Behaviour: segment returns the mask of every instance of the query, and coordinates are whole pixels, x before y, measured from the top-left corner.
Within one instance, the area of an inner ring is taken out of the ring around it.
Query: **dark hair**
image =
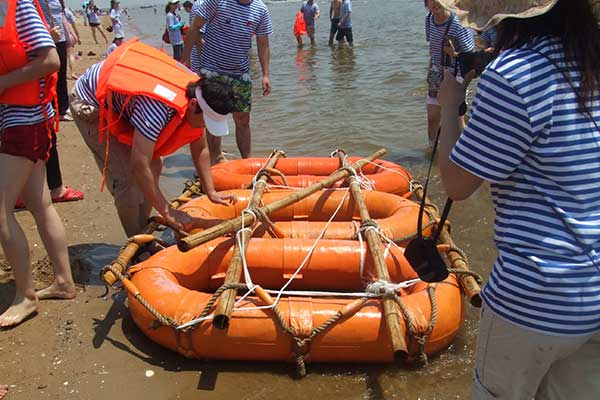
[[[189,100],[195,98],[195,92],[197,87],[200,87],[202,91],[202,96],[208,105],[216,112],[223,115],[231,113],[234,106],[234,96],[232,87],[222,82],[215,81],[211,81],[207,79],[202,79],[195,82],[190,82],[186,88],[186,96]],[[198,106],[196,113],[202,112]]]
[[[110,5],[110,7],[111,11],[114,7],[114,5],[118,3],[117,1],[113,0],[111,0]]]
[[[183,5],[184,9],[186,7],[192,7],[193,5],[194,4],[190,1],[188,0],[184,2]]]
[[[574,63],[582,74],[581,86],[577,91],[578,100],[581,107],[593,98],[595,90],[600,89],[600,31],[596,18],[589,0],[558,0],[555,6],[545,14],[536,17],[524,19],[508,18],[502,21],[498,26],[498,38],[496,46],[497,51],[520,47],[533,39],[546,36],[554,36],[560,38],[565,52],[566,60]]]

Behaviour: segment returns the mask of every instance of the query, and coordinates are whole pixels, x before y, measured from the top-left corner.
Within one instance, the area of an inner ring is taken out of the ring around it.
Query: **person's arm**
[[[329,16],[330,22],[333,18],[334,11],[333,6],[333,0],[330,3],[329,14]]]
[[[6,74],[0,75],[0,93],[11,87],[39,79],[59,70],[60,66],[60,60],[54,47],[42,47],[44,48],[37,49],[33,55],[30,54],[31,60],[29,63]]]
[[[79,33],[74,15],[71,12],[70,15],[69,21],[78,39],[78,44],[81,45],[81,37]]]
[[[169,224],[183,230],[192,222],[191,217],[184,212],[174,209],[166,199],[154,178],[152,171],[151,166],[155,143],[143,136],[141,132],[136,128],[134,132],[131,151],[130,166],[131,173],[135,181],[143,193],[145,197],[166,221]]]
[[[317,11],[314,18],[316,20],[319,18],[320,14],[320,10],[317,5]]]
[[[227,205],[236,200],[235,195],[229,194],[219,194],[215,189],[210,169],[210,155],[206,139],[206,132],[201,138],[193,142],[189,145],[192,158],[197,174],[208,197],[214,203]]]
[[[190,56],[192,48],[200,39],[200,34],[199,30],[205,25],[207,21],[200,16],[196,16],[193,20],[191,25],[187,32],[184,44],[182,56],[182,63],[187,66],[191,65],[190,64]]]
[[[265,96],[269,95],[271,91],[270,72],[270,56],[269,37],[268,35],[260,36],[257,35],[256,38],[258,55],[261,66],[263,76],[262,81],[263,95]]]
[[[179,30],[184,26],[184,22],[181,21],[176,18],[173,14],[169,14],[167,17],[167,21],[168,29],[171,31],[175,31]]]
[[[465,98],[466,89],[475,75],[473,70],[467,75],[462,84],[457,81],[450,71],[445,70],[444,75],[444,79],[440,87],[438,97],[441,107],[441,130],[439,146],[439,154],[438,159],[441,177],[445,190],[450,198],[454,200],[462,200],[466,199],[479,188],[483,181],[481,178],[460,167],[450,160],[450,155],[461,133],[460,129],[461,127],[460,119],[462,118],[458,113],[459,107]]]
[[[342,27],[343,25],[350,15],[351,11],[349,11],[344,14],[344,15],[340,20],[339,24],[338,22],[338,27]]]

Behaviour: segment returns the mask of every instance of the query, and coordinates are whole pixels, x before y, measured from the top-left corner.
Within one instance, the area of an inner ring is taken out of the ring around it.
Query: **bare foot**
[[[7,395],[9,390],[9,386],[7,385],[0,385],[0,400],[4,399],[6,395]]]
[[[36,299],[22,298],[24,299],[15,299],[12,304],[0,317],[0,328],[4,328],[18,325],[37,310],[38,306],[38,300]],[[2,393],[0,389],[0,394]]]
[[[77,293],[75,287],[72,283],[70,284],[59,284],[55,281],[49,286],[36,292],[37,297],[41,300],[48,299],[71,299],[75,298]]]

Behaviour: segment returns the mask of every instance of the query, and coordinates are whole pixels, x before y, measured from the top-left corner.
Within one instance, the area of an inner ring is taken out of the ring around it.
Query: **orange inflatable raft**
[[[270,182],[276,185],[283,185],[295,188],[306,187],[321,180],[335,171],[340,167],[339,159],[335,158],[305,157],[301,158],[280,158],[274,169],[285,176],[285,182],[283,177],[276,174],[270,174]],[[364,166],[361,171],[362,175],[374,190],[402,195],[409,193],[412,178],[409,172],[399,165],[388,161],[378,160]],[[216,191],[247,188],[255,176],[264,166],[266,159],[258,158],[251,158],[225,162],[214,165],[211,170]],[[348,157],[350,163],[356,162],[361,157]],[[345,181],[341,180],[333,187],[338,187],[346,185]]]
[[[129,307],[135,323],[150,339],[187,357],[205,359],[293,361],[296,355],[293,339],[280,328],[271,309],[257,309],[267,304],[255,295],[249,296],[239,303],[233,313],[227,330],[219,330],[207,319],[187,332],[164,326],[154,327],[155,318],[129,293]],[[141,295],[159,312],[180,325],[197,318],[212,297],[212,292],[221,285],[231,256],[233,239],[218,239],[181,254],[174,245],[131,269],[132,280]],[[382,301],[378,298],[373,298],[360,305],[353,313],[313,339],[304,355],[306,359],[322,362],[393,362],[394,357],[388,332],[382,317]],[[437,315],[436,322],[425,343],[424,353],[431,354],[444,350],[455,338],[461,322],[461,297],[455,277],[451,275],[445,281],[433,286],[420,282],[399,291],[401,301],[412,317],[417,332],[422,336],[428,329],[432,315],[431,299],[427,289],[432,286]],[[299,290],[363,291],[360,267],[361,249],[357,241],[328,240],[321,242],[300,274],[288,289]],[[265,287],[280,288],[312,245],[314,241],[306,239],[252,239],[247,249],[247,263],[254,282]],[[287,296],[281,299],[278,305],[282,317],[287,323],[306,335],[344,308],[354,306],[355,299],[339,297],[309,297]],[[394,247],[387,259],[387,266],[393,281],[398,282],[413,279],[416,275],[399,250]],[[416,357],[419,353],[419,345],[415,338],[405,333],[410,355]],[[374,267],[367,261],[363,271],[363,278],[371,276]],[[402,332],[408,331],[403,319]]]
[[[325,190],[314,194],[286,208],[273,212],[269,217],[275,228],[284,238],[315,238],[325,229],[323,239],[357,239],[360,226],[360,216],[355,203],[346,190]],[[376,221],[382,234],[386,237],[403,245],[416,232],[419,205],[402,197],[387,193],[372,191],[364,191],[363,196],[372,219]],[[212,202],[206,197],[197,198],[180,208],[194,218],[199,218],[197,224],[201,226],[212,220],[232,219],[240,215],[247,206],[251,197],[251,190],[232,190],[225,192],[237,195],[237,202],[229,206],[218,205]],[[277,190],[263,194],[262,200],[265,205],[289,196],[291,192],[286,190]],[[265,223],[254,230],[254,237],[269,236],[270,234]],[[327,221],[339,206],[339,209],[334,220],[330,222]],[[423,224],[427,224],[429,218],[425,215]],[[196,228],[190,231],[194,233],[201,229]]]
[[[211,320],[213,293],[222,285],[233,251],[235,238],[218,238],[182,254],[175,245],[161,251],[129,270],[135,290],[129,290],[129,307],[135,323],[152,340],[187,357],[205,359],[290,361],[307,360],[322,362],[394,362],[394,353],[383,313],[383,296],[393,296],[395,309],[401,317],[401,331],[405,336],[408,357],[439,352],[450,344],[458,332],[461,321],[461,300],[459,287],[453,274],[439,284],[428,284],[415,279],[416,274],[404,258],[402,248],[394,246],[385,249],[386,265],[392,282],[402,283],[396,286],[378,282],[379,287],[367,284],[375,281],[375,270],[365,243],[359,241],[334,238],[315,240],[310,234],[281,238],[253,237],[246,248],[247,272],[257,287],[246,298],[239,297],[227,329],[221,330],[214,327]],[[352,202],[341,199],[342,191],[330,190],[320,192],[297,204],[281,211],[280,220],[306,219],[308,224],[319,223],[323,218],[332,216],[334,202],[342,203],[335,220],[347,225],[339,231],[346,237],[355,216]],[[383,227],[387,218],[398,218],[394,224],[406,225],[400,233],[414,230],[417,206],[402,198],[386,193],[364,192],[374,215]],[[233,207],[215,205],[202,198],[191,200],[183,209],[193,215],[227,217],[229,213],[240,215],[249,192],[238,191],[239,202]],[[170,322],[166,326],[156,323],[156,319],[140,301],[140,297]],[[290,282],[275,308],[270,308],[277,293],[268,294],[261,288],[279,290]],[[268,203],[281,193],[265,193],[264,202]],[[315,329],[333,318],[338,320],[316,333]],[[395,213],[406,213],[403,222]],[[299,339],[307,339],[302,347],[298,347]],[[200,315],[209,317],[197,321]]]

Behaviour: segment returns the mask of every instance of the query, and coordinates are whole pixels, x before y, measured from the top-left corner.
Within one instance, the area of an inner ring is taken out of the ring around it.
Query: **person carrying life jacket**
[[[8,309],[0,314],[0,328],[17,325],[36,312],[40,299],[55,298],[71,299],[77,296],[69,263],[64,225],[52,204],[50,192],[46,184],[46,161],[49,157],[55,114],[51,104],[56,83],[56,73],[60,65],[54,42],[42,17],[38,4],[32,0],[5,0],[0,3],[0,82],[0,244],[15,276],[16,288],[14,299]],[[27,240],[14,215],[13,207],[21,193],[27,209],[32,213],[54,270],[55,279],[49,287],[36,292],[33,285],[30,256]]]
[[[162,166],[161,157],[171,154],[184,145],[189,145],[196,171],[210,200],[216,203],[224,204],[234,200],[233,196],[219,194],[215,191],[210,172],[210,158],[203,127],[207,127],[211,133],[224,135],[228,133],[226,118],[233,106],[233,93],[227,86],[201,80],[187,68],[162,52],[133,38],[119,47],[104,60],[90,67],[78,80],[70,92],[70,105],[75,122],[87,145],[92,151],[114,200],[121,223],[128,236],[140,233],[146,223],[153,206],[169,225],[182,229],[192,222],[191,217],[184,212],[171,207],[159,187],[158,182]]]

